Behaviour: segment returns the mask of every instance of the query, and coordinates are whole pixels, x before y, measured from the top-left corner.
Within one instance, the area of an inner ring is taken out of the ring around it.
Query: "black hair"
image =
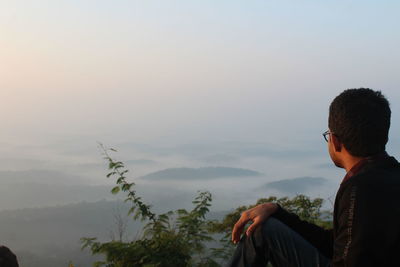
[[[365,157],[370,156],[385,151],[385,147],[388,140],[388,134],[390,126],[390,122],[391,112],[388,101],[380,91],[375,91],[368,88],[360,88],[356,89],[348,89],[344,91],[334,99],[329,108],[329,129],[336,136],[349,152],[352,156]]]

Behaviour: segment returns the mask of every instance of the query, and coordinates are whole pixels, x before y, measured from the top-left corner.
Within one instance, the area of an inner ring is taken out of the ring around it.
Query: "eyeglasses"
[[[322,134],[326,142],[330,141],[329,140],[327,136],[330,134],[333,134],[328,130],[326,131]]]

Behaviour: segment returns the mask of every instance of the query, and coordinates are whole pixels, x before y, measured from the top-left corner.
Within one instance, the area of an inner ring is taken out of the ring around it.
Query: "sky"
[[[58,145],[64,149],[69,147],[94,146],[98,140],[111,146],[129,142],[154,145],[177,145],[190,143],[243,142],[270,144],[276,149],[322,150],[325,145],[321,135],[327,128],[328,107],[333,98],[346,88],[368,87],[382,91],[390,100],[393,114],[389,151],[396,155],[400,143],[397,138],[399,131],[400,97],[398,68],[400,61],[400,21],[398,17],[400,5],[397,1],[130,1],[76,1],[66,0],[11,1],[1,0],[0,5],[0,120],[2,125],[0,135],[4,154],[19,157],[23,154],[33,158],[67,158],[47,149]],[[82,159],[75,153],[76,162]]]

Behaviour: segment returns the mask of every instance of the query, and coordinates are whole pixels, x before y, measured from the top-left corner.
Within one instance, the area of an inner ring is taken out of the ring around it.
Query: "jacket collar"
[[[372,156],[370,156],[362,159],[349,170],[343,179],[341,183],[343,183],[350,179],[352,177],[364,171],[370,167],[375,166],[382,165],[382,163],[398,163],[396,159],[395,158],[388,155],[386,151],[383,152]]]

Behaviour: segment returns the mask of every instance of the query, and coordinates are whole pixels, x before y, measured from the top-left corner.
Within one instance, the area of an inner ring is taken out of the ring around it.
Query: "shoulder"
[[[400,206],[400,167],[398,165],[388,168],[372,168],[352,177],[341,185],[338,192],[338,196],[341,206],[349,206],[354,200],[356,203],[356,208],[368,212],[375,209],[385,211],[386,209],[390,210],[390,207],[395,207]]]
[[[394,186],[400,186],[400,164],[393,158],[393,160],[384,165],[378,166],[368,166],[362,171],[359,174],[355,175],[346,181],[341,184],[340,189],[344,191],[348,190],[348,188],[355,187],[359,188],[363,190],[373,190],[378,188]]]

